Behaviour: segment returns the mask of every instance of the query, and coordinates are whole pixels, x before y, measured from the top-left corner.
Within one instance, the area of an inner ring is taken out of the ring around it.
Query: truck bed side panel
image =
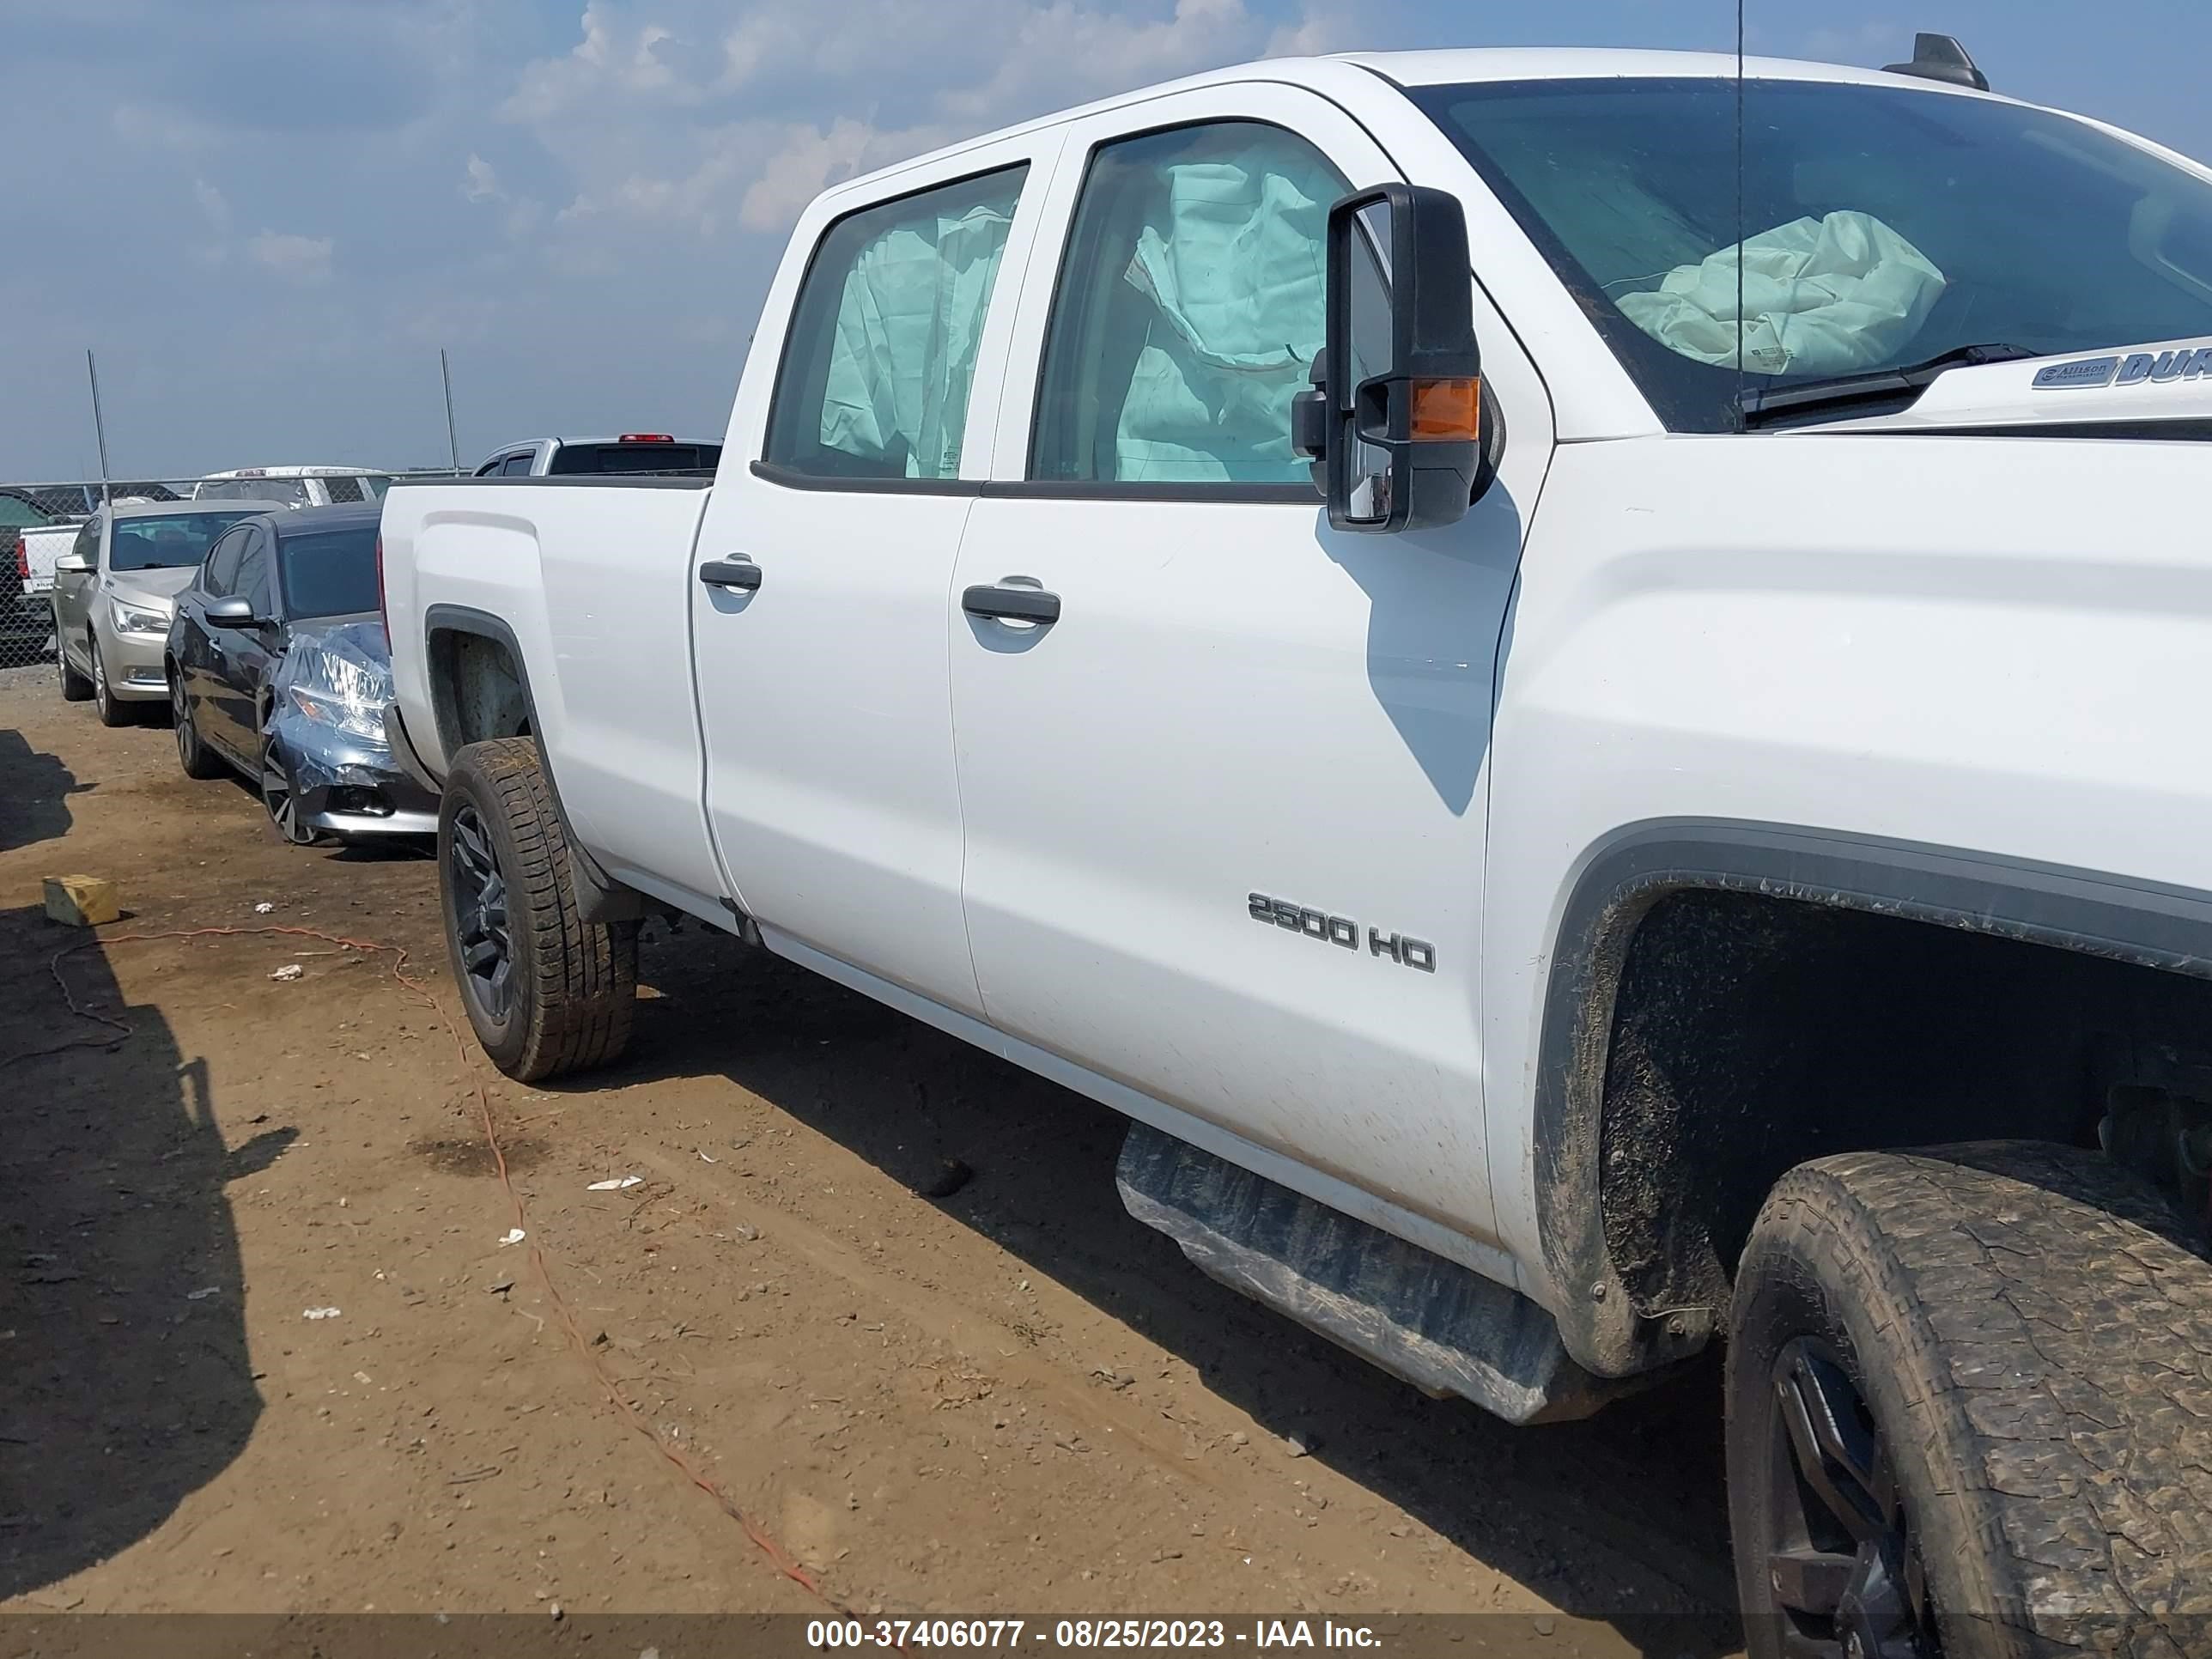
[[[483,613],[505,624],[522,657],[538,726],[571,828],[611,872],[646,871],[711,902],[723,892],[701,806],[702,763],[687,629],[691,554],[707,494],[703,489],[519,480],[395,489],[385,514],[386,595],[396,630],[410,626],[416,637],[395,649],[403,714],[434,767],[450,763],[431,718],[425,632],[435,608]]]

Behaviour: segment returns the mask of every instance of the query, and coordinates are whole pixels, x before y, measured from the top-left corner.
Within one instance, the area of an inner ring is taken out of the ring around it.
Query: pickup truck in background
[[[667,434],[633,433],[610,438],[550,438],[507,444],[476,468],[474,477],[557,477],[656,474],[711,474],[719,462],[720,441],[681,441]]]
[[[191,495],[195,501],[253,501],[299,507],[315,507],[379,501],[391,481],[390,473],[357,467],[325,465],[286,465],[245,468],[211,473],[196,485]]]
[[[714,477],[397,483],[381,517],[397,747],[441,791],[441,883],[456,981],[486,1052],[523,1079],[614,1060],[629,1038],[641,917],[696,915],[1127,1114],[1121,1196],[1204,1268],[1420,1386],[1528,1423],[1579,1415],[1722,1343],[1732,1525],[1750,1650],[1847,1656],[2196,1649],[2212,1557],[2212,549],[2197,508],[2212,433],[2212,173],[2107,125],[1991,95],[1955,44],[1930,39],[1899,72],[1642,52],[1451,52],[1271,63],[1131,94],[832,187],[803,215],[769,292]]]

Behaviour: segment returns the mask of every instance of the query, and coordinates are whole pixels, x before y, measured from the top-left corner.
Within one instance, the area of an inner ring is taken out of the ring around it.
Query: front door
[[[1140,134],[1103,117],[1070,134],[1064,167],[1081,171],[1055,276],[1041,246],[1018,319],[1012,361],[1039,362],[1035,388],[1009,380],[998,472],[964,535],[951,620],[952,702],[967,836],[965,912],[988,1018],[1005,1032],[1239,1137],[1478,1237],[1492,1230],[1480,1083],[1478,954],[1493,665],[1538,471],[1518,471],[1450,531],[1400,536],[1334,533],[1289,440],[1289,407],[1323,340],[1325,215],[1337,195],[1399,176],[1364,131],[1320,96],[1272,85],[1200,90],[1145,106]],[[1533,373],[1524,378],[1530,457],[1543,448]],[[1020,594],[1050,596],[1024,616]]]
[[[99,592],[104,516],[95,515],[81,528],[70,550],[75,559],[84,562],[82,570],[56,567],[52,601],[57,632],[57,650],[64,664],[79,664],[86,676],[91,674],[90,647],[91,609]]]
[[[234,585],[237,570],[250,529],[240,525],[226,532],[211,544],[197,581],[178,597],[173,653],[176,679],[191,710],[195,728],[200,739],[227,756],[234,748],[227,733],[220,729],[221,715],[216,708],[218,659],[214,628],[204,614],[208,601],[229,595]]]
[[[207,704],[212,717],[202,732],[249,768],[258,763],[263,742],[261,710],[258,701],[275,630],[260,626],[211,625]],[[255,617],[271,621],[276,608],[272,538],[265,527],[249,526],[228,589],[232,595],[251,602]]]
[[[694,638],[709,819],[733,894],[775,946],[823,967],[840,963],[972,1016],[980,1012],[960,908],[962,830],[951,742],[944,618],[960,536],[981,483],[1027,231],[1026,183],[1043,166],[1034,141],[995,145],[916,177],[911,193],[860,204],[817,204],[770,294],[766,315],[791,317],[788,337],[757,339],[695,554]]]

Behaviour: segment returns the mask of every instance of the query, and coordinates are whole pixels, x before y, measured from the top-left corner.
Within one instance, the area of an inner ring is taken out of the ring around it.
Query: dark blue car
[[[392,698],[389,648],[379,609],[375,550],[380,507],[369,503],[257,515],[240,521],[212,544],[191,585],[179,595],[166,661],[180,763],[189,777],[211,779],[235,769],[256,785],[273,823],[287,841],[307,845],[325,834],[346,839],[435,834],[438,802],[396,763],[385,734],[384,713]]]

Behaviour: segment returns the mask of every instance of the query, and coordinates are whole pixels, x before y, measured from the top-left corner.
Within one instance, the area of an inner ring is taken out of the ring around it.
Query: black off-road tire
[[[512,738],[471,744],[459,752],[444,784],[438,842],[442,908],[451,963],[471,1024],[487,1054],[504,1073],[520,1081],[538,1081],[614,1061],[625,1051],[631,1034],[636,991],[637,924],[587,922],[575,908],[566,834],[532,739]],[[454,825],[467,812],[486,834],[507,893],[507,940],[512,957],[509,1003],[503,1015],[489,1006],[464,957],[461,924],[456,908]]]
[[[1778,1183],[1754,1225],[1737,1278],[1727,1372],[1729,1494],[1748,1650],[1757,1659],[1778,1654],[1784,1620],[1771,1589],[1769,1481],[1779,1464],[1777,1370],[1792,1340],[1824,1343],[1851,1377],[1869,1428],[1882,1446],[1945,1659],[2094,1650],[2172,1656],[2212,1652],[2212,1262],[2159,1193],[2100,1154],[2041,1143],[1998,1142],[1902,1152],[1843,1154],[1800,1166]]]
[[[61,696],[66,702],[81,702],[91,698],[93,692],[92,682],[88,675],[76,670],[69,661],[58,632],[55,640],[56,661]]]

